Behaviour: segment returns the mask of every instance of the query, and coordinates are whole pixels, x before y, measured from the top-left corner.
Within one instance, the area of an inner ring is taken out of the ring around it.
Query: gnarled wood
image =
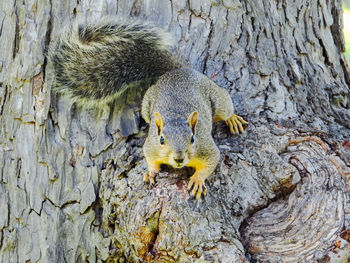
[[[266,208],[258,212],[248,219],[247,225],[243,230],[244,242],[247,246],[248,250],[258,262],[276,262],[281,259],[285,262],[297,262],[301,259],[311,262],[321,258],[334,243],[344,225],[344,208],[347,204],[347,195],[342,191],[345,187],[342,177],[342,169],[346,165],[333,154],[329,154],[329,148],[321,140],[314,137],[306,137],[306,139],[292,140],[293,145],[288,146],[287,150],[281,155],[284,160],[296,167],[301,177],[301,183],[297,185],[293,192],[287,197],[274,202]]]

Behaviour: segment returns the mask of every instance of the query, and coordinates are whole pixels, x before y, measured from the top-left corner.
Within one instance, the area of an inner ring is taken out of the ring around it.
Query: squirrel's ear
[[[164,121],[161,115],[159,114],[161,113],[155,112],[155,123],[157,128],[157,132],[159,136],[160,135],[161,131],[164,127]]]
[[[193,133],[195,133],[195,129],[198,121],[198,113],[199,112],[196,111],[192,112],[189,116],[187,120],[187,122],[192,130]]]

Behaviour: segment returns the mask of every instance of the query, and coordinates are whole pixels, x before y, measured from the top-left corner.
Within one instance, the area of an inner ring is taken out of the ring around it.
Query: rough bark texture
[[[143,262],[316,262],[338,262],[349,257],[350,198],[350,77],[343,55],[341,0],[285,0],[281,1],[253,0],[133,0],[67,1],[33,0],[29,1],[7,0],[0,3],[0,262]],[[237,112],[250,122],[244,135],[231,137],[225,126],[220,124],[215,127],[214,136],[221,152],[221,161],[216,171],[207,181],[208,195],[199,202],[190,197],[186,188],[190,171],[164,169],[153,188],[143,184],[142,177],[146,168],[141,149],[147,130],[138,117],[140,96],[131,96],[115,103],[129,106],[105,108],[100,111],[78,109],[63,97],[57,98],[51,92],[53,73],[45,58],[45,51],[55,40],[60,31],[75,18],[97,21],[108,14],[123,21],[131,17],[149,21],[172,32],[178,44],[176,52],[186,58],[191,66],[204,73],[230,92]]]

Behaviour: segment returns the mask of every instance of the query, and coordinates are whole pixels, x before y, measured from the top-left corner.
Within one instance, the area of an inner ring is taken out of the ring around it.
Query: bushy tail
[[[56,84],[55,90],[60,93],[68,94],[72,99],[88,101],[92,100],[97,101],[107,100],[120,94],[128,85],[143,81],[151,81],[171,70],[181,67],[181,65],[171,53],[168,48],[171,46],[171,38],[168,33],[157,28],[153,28],[148,25],[138,24],[122,24],[120,25],[108,23],[109,24],[95,25],[89,24],[76,26],[72,26],[70,30],[61,35],[55,47],[51,49],[49,58],[55,68]]]

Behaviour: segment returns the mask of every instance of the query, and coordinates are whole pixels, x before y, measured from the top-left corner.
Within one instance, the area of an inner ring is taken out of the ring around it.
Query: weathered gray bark
[[[342,53],[344,46],[341,30],[341,0],[328,1],[206,0],[140,0],[60,1],[38,0],[27,1],[7,0],[0,3],[0,262],[99,262],[107,260],[119,262],[309,262],[335,260],[340,253],[344,259],[349,257],[349,238],[343,230],[350,228],[349,192],[350,188],[350,77]],[[121,110],[104,108],[99,112],[79,110],[64,97],[57,98],[50,92],[53,80],[52,69],[46,64],[45,49],[54,42],[60,31],[76,17],[95,21],[107,15],[116,16],[119,20],[135,17],[152,22],[172,32],[178,44],[177,52],[187,59],[189,64],[210,77],[221,86],[230,91],[237,113],[249,120],[249,126],[244,135],[231,137],[223,125],[216,125],[214,135],[221,152],[222,160],[215,173],[207,181],[208,195],[197,203],[186,191],[189,171],[164,170],[151,190],[141,180],[146,167],[141,150],[146,131],[144,124],[139,131],[138,99],[130,98],[128,107]],[[125,138],[120,135],[120,130],[125,134],[135,134]]]

